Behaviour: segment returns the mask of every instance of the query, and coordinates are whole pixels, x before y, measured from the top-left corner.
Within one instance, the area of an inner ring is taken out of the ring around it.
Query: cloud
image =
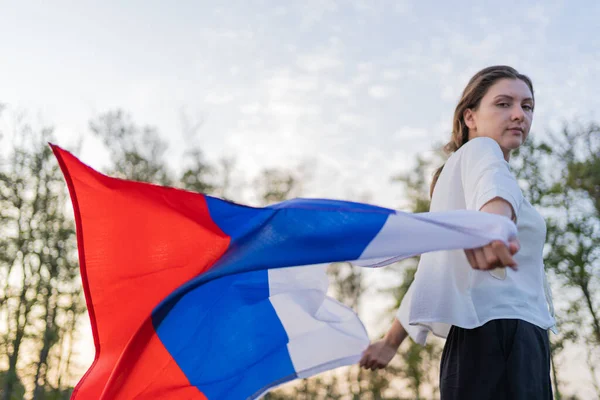
[[[235,96],[231,93],[225,93],[223,92],[219,93],[211,92],[206,94],[204,98],[204,102],[211,105],[223,105],[232,102]]]
[[[370,82],[372,79],[371,73],[367,71],[361,71],[353,77],[351,81],[352,85],[357,87],[360,86],[364,85]]]
[[[397,142],[401,142],[421,140],[428,137],[428,132],[426,129],[407,126],[403,126],[393,134],[393,139]]]
[[[391,94],[391,90],[388,87],[379,85],[375,85],[370,87],[369,86],[368,93],[370,97],[377,99],[382,99],[387,98]]]
[[[265,110],[265,111],[279,118],[290,119],[296,119],[305,116],[316,116],[320,110],[317,107],[309,104],[307,104],[280,101],[271,103]]]
[[[539,25],[539,26],[544,28],[548,26],[551,20],[550,16],[548,15],[549,11],[545,6],[540,3],[536,3],[536,4],[530,7],[525,9],[524,15],[526,19]]]
[[[448,83],[443,86],[440,98],[446,102],[457,101],[460,96],[460,90],[458,85],[454,84],[455,85],[451,84]]]
[[[432,70],[437,73],[445,75],[448,75],[452,73],[454,69],[454,65],[450,59],[445,59],[441,61],[436,63],[432,63]]]
[[[302,69],[310,73],[316,73],[326,71],[334,70],[341,66],[342,64],[341,60],[333,54],[324,51],[311,54],[307,54],[299,55],[298,58],[297,65]]]
[[[302,5],[298,11],[301,16],[301,22],[300,27],[305,30],[310,28],[319,23],[329,14],[332,14],[339,9],[335,0],[303,0],[301,3]]]
[[[273,76],[266,78],[265,83],[270,96],[276,98],[286,98],[291,92],[296,93],[303,93],[315,91],[318,86],[318,77],[315,75],[299,73],[295,73],[289,69],[285,69],[274,72]]]
[[[365,126],[368,119],[360,114],[354,113],[345,112],[338,116],[338,123],[343,126],[348,126],[354,128],[360,128]]]
[[[252,103],[247,103],[242,105],[240,108],[241,113],[245,115],[255,115],[261,112],[262,107],[261,106],[258,102],[250,102]]]
[[[335,82],[326,82],[323,91],[323,95],[332,97],[337,98],[346,99],[353,95],[354,91],[348,84],[341,83]]]
[[[383,70],[382,75],[383,79],[387,81],[396,81],[400,79],[403,75],[403,74],[401,70],[400,70],[387,69]]]

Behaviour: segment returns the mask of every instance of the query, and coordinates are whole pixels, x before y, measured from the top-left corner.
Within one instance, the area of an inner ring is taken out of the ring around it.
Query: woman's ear
[[[467,127],[472,131],[476,131],[476,125],[474,117],[474,113],[472,109],[465,109],[463,113],[463,120],[464,120]]]

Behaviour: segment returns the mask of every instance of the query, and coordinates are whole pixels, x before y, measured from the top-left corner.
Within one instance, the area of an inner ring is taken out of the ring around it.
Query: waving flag
[[[348,260],[362,266],[382,266],[397,260],[430,251],[478,247],[495,240],[506,241],[517,233],[514,224],[506,218],[468,211],[410,214],[359,203],[327,200],[297,199],[262,208],[247,207],[189,191],[113,178],[100,174],[57,146],[52,146],[68,185],[75,213],[81,273],[96,349],[95,360],[75,389],[72,399],[254,399],[278,384],[358,361],[369,341],[364,327],[353,311],[327,296],[326,264]]]

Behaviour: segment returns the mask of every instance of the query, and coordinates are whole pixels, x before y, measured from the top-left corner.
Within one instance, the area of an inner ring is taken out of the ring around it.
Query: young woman
[[[552,399],[549,340],[547,330],[555,324],[542,258],[546,230],[545,221],[524,197],[508,165],[511,152],[523,144],[530,130],[535,106],[532,81],[509,66],[492,66],[479,71],[469,82],[455,111],[452,138],[444,149],[451,154],[445,165],[437,171],[432,184],[430,212],[467,209],[504,215],[517,223],[518,239],[507,246],[498,242],[479,248],[462,251],[443,251],[422,255],[414,281],[402,302],[392,326],[382,340],[372,343],[363,355],[359,365],[369,369],[384,368],[391,360],[407,335],[423,345],[429,332],[447,339],[441,360],[440,391],[442,400],[461,399]]]

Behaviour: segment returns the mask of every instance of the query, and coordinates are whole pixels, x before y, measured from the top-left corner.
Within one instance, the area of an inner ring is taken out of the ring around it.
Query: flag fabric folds
[[[278,384],[356,362],[369,342],[364,326],[353,311],[327,295],[327,263],[349,261],[362,266],[376,267],[429,251],[480,247],[495,239],[506,242],[517,234],[515,225],[504,217],[469,211],[411,214],[359,203],[332,200],[296,199],[262,208],[244,206],[198,193],[104,176],[81,162],[71,154],[52,144],[68,186],[75,215],[81,275],[96,349],[94,362],[75,388],[72,399],[254,399]]]

